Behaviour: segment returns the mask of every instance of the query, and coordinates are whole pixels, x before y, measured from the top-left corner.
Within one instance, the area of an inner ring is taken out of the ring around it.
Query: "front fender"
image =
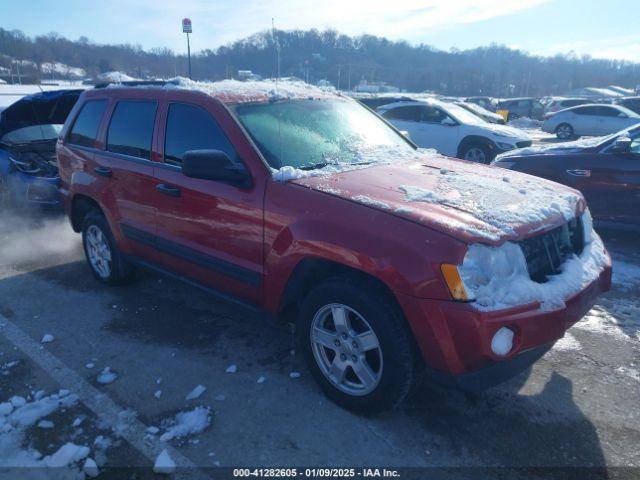
[[[322,192],[294,186],[278,185],[270,190],[266,202],[265,227],[265,305],[272,313],[277,311],[280,299],[295,268],[303,259],[314,258],[334,262],[370,275],[384,283],[392,291],[422,298],[450,299],[450,295],[443,282],[440,271],[440,263],[458,263],[463,244],[445,235],[378,209],[345,200]]]

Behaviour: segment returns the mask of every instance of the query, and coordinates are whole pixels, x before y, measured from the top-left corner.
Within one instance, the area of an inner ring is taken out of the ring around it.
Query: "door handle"
[[[578,177],[590,177],[591,175],[591,170],[573,169],[571,170],[566,170],[566,172],[570,175]]]
[[[177,197],[181,197],[181,192],[179,188],[174,187],[164,184],[157,184],[155,188],[159,192],[169,196]]]
[[[96,167],[94,170],[96,174],[97,174],[104,177],[111,178],[113,174],[112,170],[106,167]]]

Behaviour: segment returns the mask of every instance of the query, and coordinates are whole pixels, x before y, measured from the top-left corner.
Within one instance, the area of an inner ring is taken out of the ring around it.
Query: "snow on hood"
[[[507,157],[518,156],[541,155],[550,155],[570,153],[577,153],[597,146],[604,142],[609,137],[591,137],[574,141],[543,145],[534,146],[508,151],[497,156],[494,162]]]
[[[584,201],[580,193],[572,189],[537,177],[441,156],[433,153],[416,152],[398,161],[381,163],[355,171],[345,168],[341,171],[304,171],[304,176],[294,177],[294,183],[318,190],[394,214],[439,230],[468,242],[501,243],[507,240],[516,240],[533,233],[554,228],[577,216],[584,208]],[[278,171],[283,177],[285,172]]]
[[[530,137],[523,131],[517,128],[505,125],[487,123],[482,125],[482,129],[488,130],[495,134],[499,136],[506,137],[522,139],[530,139]]]

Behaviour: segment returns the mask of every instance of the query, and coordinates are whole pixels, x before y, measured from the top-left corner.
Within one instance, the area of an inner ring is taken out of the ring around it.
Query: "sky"
[[[452,48],[466,49],[498,43],[539,55],[574,52],[579,55],[586,54],[599,58],[616,58],[640,62],[640,31],[637,27],[637,0],[323,0],[111,0],[107,1],[65,0],[0,0],[0,28],[18,29],[30,36],[56,32],[72,40],[84,36],[96,43],[124,43],[139,44],[144,48],[167,47],[177,52],[186,50],[185,36],[181,32],[181,18],[192,18],[194,32],[191,36],[192,51],[212,49],[271,27],[272,17],[278,29],[332,28],[350,35],[366,33],[417,44],[424,43],[446,51]]]

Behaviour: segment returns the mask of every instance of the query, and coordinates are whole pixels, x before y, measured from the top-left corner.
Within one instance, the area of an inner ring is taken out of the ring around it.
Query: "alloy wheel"
[[[92,267],[101,278],[106,279],[111,275],[112,267],[112,260],[111,249],[106,237],[100,228],[95,225],[90,225],[87,229],[85,238],[86,250],[89,261]]]
[[[377,336],[370,325],[363,316],[348,306],[341,304],[330,304],[324,306],[317,311],[311,323],[310,338],[314,358],[323,375],[339,390],[347,394],[355,396],[362,396],[374,391],[381,379],[383,370],[383,359],[381,346]]]
[[[472,147],[465,152],[464,159],[467,160],[479,163],[486,163],[486,155],[484,151],[480,148],[476,147]]]

